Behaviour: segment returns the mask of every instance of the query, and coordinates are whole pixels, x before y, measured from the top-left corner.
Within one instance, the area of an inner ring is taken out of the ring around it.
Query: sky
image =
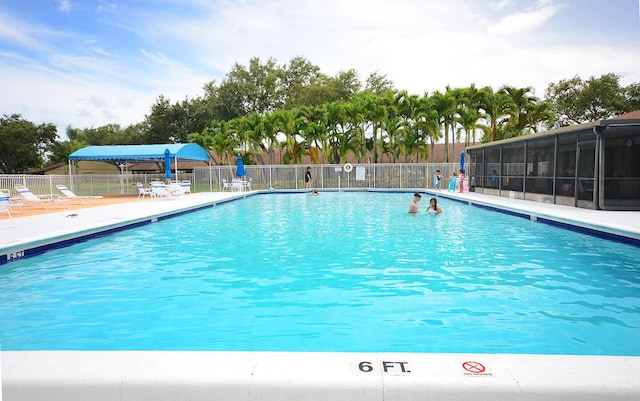
[[[355,68],[363,84],[372,71],[386,76],[401,90],[420,95],[449,87],[490,86],[497,89],[504,85],[532,88],[541,99],[548,84],[577,76],[586,79],[608,73],[620,74],[622,86],[640,81],[640,0],[249,0],[0,0],[0,114],[18,114],[35,124],[50,123],[56,125],[62,140],[67,126],[80,129],[119,123],[123,127],[143,121],[160,94],[174,102],[203,95],[203,85],[214,80],[219,85],[236,62],[247,67],[251,58],[274,59],[281,65],[300,55],[329,75]]]

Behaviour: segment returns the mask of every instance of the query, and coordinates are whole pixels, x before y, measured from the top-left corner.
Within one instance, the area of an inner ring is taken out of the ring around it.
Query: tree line
[[[459,144],[465,146],[478,140],[486,142],[528,134],[558,125],[568,125],[597,120],[640,109],[640,84],[634,83],[626,87],[620,86],[620,76],[612,73],[583,80],[578,76],[548,85],[544,99],[537,98],[530,87],[521,88],[504,86],[496,90],[490,87],[449,88],[419,95],[396,89],[393,82],[385,75],[373,72],[362,82],[354,69],[329,76],[303,57],[297,57],[280,66],[272,57],[264,62],[257,58],[251,59],[247,67],[236,62],[219,85],[214,81],[204,84],[203,95],[174,102],[160,94],[142,122],[123,128],[117,124],[86,128],[66,127],[67,140],[60,142],[53,124],[36,125],[15,114],[0,118],[0,170],[4,173],[21,173],[67,160],[70,153],[88,145],[109,145],[195,142],[211,151],[217,163],[226,163],[237,153],[243,153],[245,162],[262,164],[299,163],[306,154],[316,163],[342,163],[348,156],[359,162],[434,161],[448,162],[449,148]],[[433,147],[441,141],[445,144],[445,160],[434,160]]]

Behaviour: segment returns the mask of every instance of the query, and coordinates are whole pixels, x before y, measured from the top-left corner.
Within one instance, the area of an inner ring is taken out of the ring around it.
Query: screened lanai
[[[493,142],[468,148],[470,166],[468,174],[471,190],[482,193],[592,209],[621,210],[640,210],[640,118],[615,118],[580,125],[565,127],[539,133]]]

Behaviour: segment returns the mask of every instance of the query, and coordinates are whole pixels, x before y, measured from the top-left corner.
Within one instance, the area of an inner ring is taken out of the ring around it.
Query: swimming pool
[[[637,248],[600,239],[441,199],[446,214],[435,216],[406,214],[411,194],[324,193],[317,197],[306,195],[272,195],[256,196],[79,244],[9,264],[0,270],[0,334],[4,349],[125,349],[454,352],[640,355],[636,342],[639,319]]]

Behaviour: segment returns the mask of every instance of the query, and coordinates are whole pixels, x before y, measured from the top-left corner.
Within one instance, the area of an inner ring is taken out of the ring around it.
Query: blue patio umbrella
[[[171,158],[169,149],[165,149],[164,155],[165,169],[165,175],[167,179],[171,179],[172,178],[171,167]]]
[[[238,177],[242,177],[246,176],[246,172],[241,155],[239,154],[238,153],[237,160],[237,167],[236,174]]]
[[[462,171],[462,172],[466,174],[465,167],[464,169],[465,159],[465,152],[463,151],[460,156],[460,168]]]

